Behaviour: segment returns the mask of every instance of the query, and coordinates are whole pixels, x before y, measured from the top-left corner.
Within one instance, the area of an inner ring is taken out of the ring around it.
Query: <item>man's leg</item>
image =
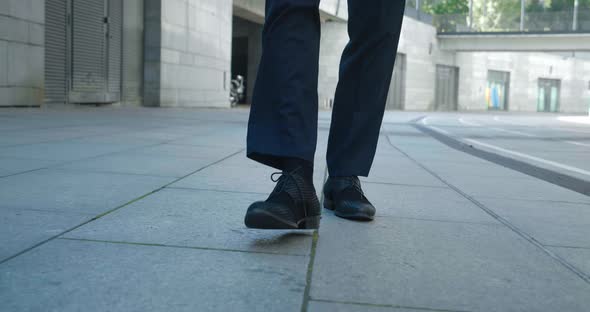
[[[317,139],[318,97],[317,93],[320,31],[319,8],[319,0],[266,0],[266,17],[263,33],[263,52],[253,96],[248,129],[247,146],[247,154],[249,158],[283,171],[275,188],[266,201],[256,202],[249,207],[245,219],[245,224],[252,228],[279,229],[305,229],[318,227],[321,210],[313,183],[313,162]]]
[[[376,210],[362,193],[358,176],[368,176],[374,157],[392,75],[406,1],[384,0],[365,1],[359,0],[348,0],[349,22],[348,29],[350,40],[343,53],[340,66],[339,81],[336,92],[330,131],[327,155],[328,169],[330,176],[324,188],[326,208],[332,209],[341,217],[363,220],[372,220]]]
[[[348,0],[349,22],[348,28],[350,40],[343,53],[340,66],[339,82],[336,91],[327,154],[328,169],[331,176],[367,176],[373,162],[392,74],[404,12],[405,1],[381,0],[368,1],[356,0]]]
[[[247,153],[248,157],[264,164],[283,170],[285,158],[300,159],[313,163],[317,139],[318,96],[317,92],[320,31],[319,8],[319,0],[266,0],[266,17],[263,33],[263,53],[254,90],[247,137]]]

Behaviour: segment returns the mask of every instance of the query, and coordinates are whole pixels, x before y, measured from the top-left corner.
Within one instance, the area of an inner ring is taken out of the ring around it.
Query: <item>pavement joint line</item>
[[[216,192],[225,193],[242,194],[263,195],[268,195],[268,193],[256,192],[240,191],[224,190],[214,189],[186,187],[181,187],[169,186],[165,188],[167,189],[176,190],[199,191]]]
[[[18,147],[23,146],[40,144],[57,143],[61,143],[69,141],[78,140],[89,138],[107,137],[122,134],[127,134],[144,131],[150,129],[164,129],[156,127],[157,128],[151,128],[132,130],[131,132],[127,131],[114,132],[110,133],[101,133],[86,135],[76,136],[68,138],[60,139],[52,139],[41,141],[29,143],[15,144],[2,146],[3,148],[10,147]],[[75,125],[77,126],[52,127],[46,128],[48,127],[30,129],[26,128],[22,129],[14,129],[15,132],[23,130],[40,130],[63,129],[80,127],[84,127],[86,125]],[[94,126],[117,126],[119,123],[108,123],[104,124],[91,125]]]
[[[99,219],[109,214],[143,199],[162,190],[171,185],[191,175],[203,170],[239,153],[240,153],[245,149],[241,149],[243,150],[238,151],[216,161],[206,165],[184,176],[166,184],[158,188],[116,207],[99,214],[84,222],[62,232],[50,237],[27,248],[13,255],[3,259],[0,259],[0,265],[5,263],[42,245],[57,238],[75,230],[89,223]]]
[[[143,146],[134,147],[127,149],[107,153],[73,160],[56,160],[55,159],[56,163],[31,170],[17,173],[6,176],[0,176],[2,178],[24,174],[37,171],[49,169],[54,169],[59,170],[61,166],[67,165],[82,161],[86,161],[98,158],[115,155],[119,153],[123,153],[131,151],[148,147],[153,147],[168,144],[165,142],[160,142],[152,144]],[[46,159],[26,158],[18,158],[16,159],[29,160],[44,160]],[[63,168],[61,170],[65,170],[68,168]],[[119,174],[125,174],[124,172]]]
[[[586,196],[590,196],[590,182],[574,176],[569,175],[517,159],[488,151],[483,149],[479,149],[460,140],[455,138],[451,135],[447,135],[437,131],[436,127],[414,124],[416,128],[430,135],[439,142],[451,148],[464,153],[516,171],[533,177],[538,179],[570,190]],[[389,143],[393,144],[389,137],[388,138]]]
[[[576,246],[558,245],[547,244],[543,245],[546,247],[555,248],[574,249],[590,250],[590,246]]]
[[[49,169],[58,171],[73,172],[97,173],[101,173],[119,175],[142,176],[147,177],[170,178],[178,178],[182,176],[163,175],[151,174],[147,174],[128,172],[124,172],[112,170],[108,170],[88,168],[71,168],[55,167],[53,168],[47,168]]]
[[[564,204],[581,205],[590,206],[590,202],[582,202],[564,201],[560,200],[538,199],[525,199],[510,197],[497,196],[485,195],[478,195],[479,198],[488,199],[494,199],[511,200],[515,201],[536,202],[553,203],[560,204]]]
[[[485,222],[486,221],[478,222],[471,221],[453,220],[430,219],[424,218],[405,217],[401,216],[381,215],[377,214],[376,217],[381,218],[411,220],[429,222],[436,222],[447,223],[462,224],[475,225],[492,226],[496,226],[500,225],[499,223]]]
[[[42,127],[30,128],[24,127],[25,128],[6,129],[2,131],[4,132],[16,132],[24,130],[41,130],[62,129],[70,128],[83,127],[109,126],[118,125],[116,122],[109,122],[107,123],[102,123],[86,125],[87,124],[76,124],[66,125],[52,126]],[[43,120],[43,118],[33,118],[29,120],[37,120],[35,121]],[[98,134],[101,135],[105,135],[103,134]],[[20,117],[22,116],[17,116]]]
[[[20,207],[16,208],[10,208],[10,207],[3,211],[26,212],[39,212],[44,213],[57,214],[75,216],[84,216],[89,217],[91,218],[95,216],[95,215],[91,213],[75,212],[59,209],[48,209],[28,208],[24,208]]]
[[[43,170],[48,168],[35,168],[37,169],[26,170],[28,171],[23,171],[6,175],[0,176],[0,179],[5,178],[6,178],[19,175],[33,172]]]
[[[416,310],[420,311],[443,312],[471,312],[467,310],[454,310],[433,308],[423,307],[405,306],[401,305],[389,304],[383,304],[360,302],[346,301],[334,300],[322,299],[318,299],[312,298],[311,301],[336,304],[353,305],[367,307],[383,308],[404,309]]]
[[[365,184],[387,185],[394,186],[407,187],[424,188],[428,188],[441,189],[448,190],[449,188],[445,186],[422,185],[416,184],[393,183],[387,182],[379,182],[362,180],[362,183]]]
[[[395,146],[388,137],[389,144],[404,154],[418,165],[462,196],[473,203],[482,210],[504,225],[513,232],[533,245],[567,269],[576,275],[581,279],[590,285],[590,276],[547,248],[533,237],[520,229],[509,221],[496,213],[485,205],[461,190],[453,184],[447,181],[436,173]]]
[[[319,239],[319,229],[316,229],[313,234],[312,244],[310,253],[306,276],[306,285],[304,291],[302,303],[301,308],[301,312],[307,312],[309,307],[309,302],[311,298],[311,294],[310,296],[312,282],[314,262],[317,249],[317,243]],[[324,170],[324,175],[320,197],[320,211],[324,212],[323,211],[324,196],[323,187],[324,186],[328,176],[328,170],[327,165]],[[320,228],[321,226],[321,220],[320,222]]]
[[[71,237],[58,237],[57,240],[66,240],[87,242],[102,243],[110,244],[129,245],[141,246],[156,247],[171,248],[186,249],[199,250],[216,251],[229,252],[240,253],[257,254],[276,255],[287,256],[306,257],[309,255],[301,254],[284,253],[274,252],[256,251],[252,251],[237,249],[222,248],[208,247],[190,246],[176,245],[153,243],[132,242],[126,241],[117,241],[109,240],[91,239]]]

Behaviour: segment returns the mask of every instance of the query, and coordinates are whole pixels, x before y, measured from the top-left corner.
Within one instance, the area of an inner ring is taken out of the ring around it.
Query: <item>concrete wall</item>
[[[461,67],[460,78],[460,104],[462,110],[487,110],[485,99],[485,89],[487,85],[487,70],[496,70],[510,72],[510,78],[509,111],[523,111],[532,112],[537,111],[538,87],[538,78],[544,78],[557,79],[561,80],[560,112],[575,112],[579,113],[586,112],[590,103],[590,93],[587,86],[590,81],[590,61],[582,59],[545,53],[534,53],[496,52],[492,53],[480,52],[462,52],[457,54],[458,63]]]
[[[485,98],[488,70],[506,71],[511,73],[509,101],[509,110],[532,112],[537,110],[538,78],[561,79],[560,112],[573,113],[587,112],[590,101],[590,93],[588,89],[590,81],[590,60],[547,53],[511,52],[462,52],[456,53],[441,50],[436,36],[436,29],[431,25],[405,16],[398,51],[406,55],[405,110],[433,110],[435,106],[436,65],[459,66],[459,96],[458,100],[459,110],[488,110]],[[322,26],[322,33],[320,57],[319,92],[320,106],[326,108],[333,98],[338,79],[338,66],[342,51],[348,40],[346,22],[324,22]]]
[[[326,22],[321,24],[322,30],[322,34],[320,44],[320,54],[319,67],[318,88],[319,104],[320,108],[328,108],[333,101],[338,80],[339,70],[339,65],[342,53],[348,41],[347,26],[345,22],[335,22]]]
[[[233,0],[233,15],[257,23],[264,23],[265,9],[265,0]]]
[[[427,110],[434,108],[435,76],[436,64],[455,65],[454,54],[440,51],[437,45],[435,28],[429,25],[408,17],[404,17],[403,26],[398,49],[398,53],[406,54],[406,97],[405,106],[407,110]],[[328,103],[333,99],[338,79],[339,63],[342,52],[348,41],[347,26],[345,22],[324,22],[322,26],[322,35],[320,51],[319,100],[320,105],[326,108]]]
[[[144,0],[124,0],[123,4],[124,20],[123,18],[122,57],[122,104],[140,105],[142,103],[143,81],[143,43],[144,21]]]
[[[45,0],[1,0],[0,5],[0,106],[38,106],[43,103],[44,73],[44,14]]]
[[[404,17],[402,31],[398,49],[398,53],[402,53],[406,55],[406,91],[405,110],[432,110],[435,106],[435,77],[437,64],[444,65],[455,66],[456,64],[454,53],[445,52],[440,50],[436,38],[436,30],[432,25],[424,23],[412,18]]]
[[[229,84],[231,53],[232,0],[146,0],[146,37],[145,50],[146,64],[144,69],[145,85],[144,100],[146,106],[187,107],[229,107]]]

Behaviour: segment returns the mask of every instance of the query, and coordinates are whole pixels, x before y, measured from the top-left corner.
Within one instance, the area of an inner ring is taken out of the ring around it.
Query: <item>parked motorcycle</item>
[[[243,101],[245,96],[245,90],[244,77],[240,75],[237,75],[236,78],[231,80],[230,99],[231,106],[234,107]]]

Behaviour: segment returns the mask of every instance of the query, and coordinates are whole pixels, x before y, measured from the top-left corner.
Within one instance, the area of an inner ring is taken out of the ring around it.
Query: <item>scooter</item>
[[[231,106],[234,107],[243,101],[245,94],[244,76],[238,75],[237,74],[236,79],[231,80],[230,99]]]

